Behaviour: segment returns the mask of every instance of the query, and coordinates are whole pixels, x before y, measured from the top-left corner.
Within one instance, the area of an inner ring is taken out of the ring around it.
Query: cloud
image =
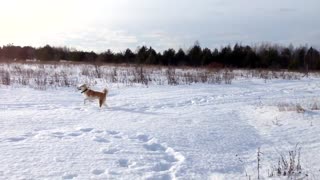
[[[178,0],[174,1],[166,0],[118,0],[98,1],[93,3],[83,0],[70,0],[66,5],[62,0],[50,4],[31,1],[14,0],[4,2],[4,11],[0,11],[0,19],[2,23],[0,37],[0,45],[11,43],[18,45],[24,45],[41,46],[47,44],[58,46],[74,47],[85,50],[104,51],[108,49],[115,51],[122,51],[127,48],[134,49],[138,46],[145,45],[150,46],[160,51],[170,48],[179,48],[188,49],[196,40],[200,41],[201,45],[213,48],[228,44],[237,42],[250,44],[268,41],[277,43],[282,42],[304,42],[316,44],[319,36],[317,31],[320,27],[315,21],[320,18],[318,10],[319,0],[302,1],[298,0],[266,0],[262,1],[242,0],[202,0],[198,1],[188,0]],[[15,2],[23,2],[16,6]]]
[[[136,36],[132,35],[127,32],[123,30],[112,30],[104,28],[98,27],[100,28],[91,28],[84,30],[80,30],[68,32],[61,32],[49,37],[48,41],[54,41],[54,44],[58,46],[64,46],[64,45],[77,48],[83,50],[92,50],[100,52],[107,51],[105,50],[110,49],[114,51],[118,51],[125,50],[126,48],[135,46],[139,42]],[[57,37],[59,39],[54,39],[50,37]]]
[[[177,35],[167,32],[158,30],[147,32],[148,30],[141,32],[128,32],[124,30],[113,30],[100,27],[102,28],[91,28],[86,30],[69,32],[58,33],[55,35],[49,37],[46,41],[53,42],[53,45],[58,46],[64,46],[73,47],[80,50],[84,50],[102,52],[110,49],[115,52],[123,51],[127,48],[134,50],[139,46],[145,45],[146,46],[151,46],[158,51],[162,51],[169,48],[173,48],[175,49],[182,48],[187,49],[195,40],[189,36]]]
[[[185,48],[186,41],[190,41],[191,39],[187,36],[170,34],[170,33],[163,31],[155,31],[153,32],[147,33],[143,35],[142,34],[139,38],[145,42],[148,42],[148,44],[147,44],[160,51],[170,48],[178,49],[179,48]]]
[[[283,13],[288,13],[297,11],[299,9],[293,8],[279,8],[279,11]]]

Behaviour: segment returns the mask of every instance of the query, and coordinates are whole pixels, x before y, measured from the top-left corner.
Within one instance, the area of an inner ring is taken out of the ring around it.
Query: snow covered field
[[[303,179],[320,179],[320,111],[311,107],[320,106],[320,78],[312,77],[299,80],[283,80],[241,79],[234,80],[231,84],[201,84],[170,86],[166,85],[134,86],[130,87],[108,84],[109,92],[107,107],[99,110],[97,101],[84,105],[82,95],[74,87],[66,88],[48,89],[44,91],[23,87],[0,86],[0,179],[250,179],[257,179],[257,149],[262,151],[260,177],[267,178],[273,166],[277,166],[280,155],[286,155],[298,145],[301,149],[301,158],[302,176],[309,175]],[[294,107],[299,104],[306,110],[303,114],[292,110],[281,110],[281,104]],[[100,91],[106,84],[100,83],[93,88]]]

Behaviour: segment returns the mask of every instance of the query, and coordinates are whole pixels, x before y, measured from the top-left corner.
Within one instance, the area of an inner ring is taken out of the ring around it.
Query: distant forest
[[[286,47],[277,45],[263,44],[252,47],[247,45],[236,44],[233,46],[227,46],[216,49],[202,48],[198,43],[196,43],[187,50],[179,49],[180,50],[169,49],[162,52],[158,52],[151,47],[143,46],[138,48],[134,51],[127,49],[122,52],[113,52],[110,50],[100,53],[90,52],[72,49],[64,47],[55,47],[48,45],[42,47],[36,48],[28,46],[15,46],[11,44],[0,47],[0,60],[30,60],[35,59],[43,61],[57,61],[62,60],[83,62],[96,63],[126,63],[131,64],[175,66],[209,67],[214,68],[220,68],[224,67],[235,68],[251,68],[278,69],[301,70],[320,70],[320,55],[318,50],[312,47],[303,46],[297,47],[290,45]]]

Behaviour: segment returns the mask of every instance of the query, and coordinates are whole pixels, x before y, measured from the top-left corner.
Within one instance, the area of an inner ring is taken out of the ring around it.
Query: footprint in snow
[[[38,133],[35,133],[30,132],[26,133],[22,136],[27,137],[33,137],[38,135]]]
[[[104,154],[112,154],[116,153],[120,151],[120,149],[116,148],[107,148],[105,149],[101,149],[101,152]]]
[[[110,135],[117,135],[121,133],[118,131],[107,130],[106,132]]]
[[[97,136],[96,136],[91,140],[101,143],[109,143],[110,141],[104,138]]]
[[[127,159],[120,159],[119,158],[118,163],[120,167],[124,167],[127,168],[136,164],[135,162],[132,162]]]
[[[168,161],[166,162],[171,162],[171,163],[179,161],[178,157],[176,157],[173,155],[171,155],[167,153],[167,154],[164,158],[164,160]]]
[[[146,142],[150,140],[149,136],[144,134],[138,134],[136,137],[139,141],[144,142]]]
[[[56,157],[52,159],[56,162],[64,162],[66,161],[62,158],[58,158]]]
[[[53,136],[51,137],[62,138],[64,137],[64,133],[60,132],[53,132],[51,135]]]
[[[119,139],[124,138],[120,135],[116,135],[112,137],[115,138]]]
[[[25,137],[10,137],[12,138],[7,138],[7,141],[10,142],[17,142],[22,141],[26,139]]]
[[[90,172],[95,175],[100,175],[106,172],[104,171],[106,170],[97,169],[95,169]]]
[[[149,150],[150,151],[164,151],[167,149],[159,143],[155,142],[152,140],[151,140],[149,141],[145,144],[143,145],[145,149]]]
[[[165,171],[169,170],[172,166],[172,164],[167,162],[159,162],[154,165],[153,170],[158,172]]]
[[[62,176],[62,179],[72,179],[78,176],[77,174],[66,174]]]
[[[79,131],[86,132],[90,132],[94,129],[92,128],[79,128]]]
[[[99,134],[105,132],[101,130],[96,130],[93,132]]]
[[[76,137],[82,135],[82,133],[80,132],[72,132],[67,135],[70,136]]]
[[[12,137],[5,139],[5,141],[10,142],[17,142],[25,140],[28,138],[30,138],[34,137],[38,135],[37,133],[27,132],[29,133],[26,133],[20,136]]]
[[[169,180],[174,179],[176,178],[171,178],[173,177],[169,174],[165,174],[167,173],[163,174],[162,173],[160,174],[147,176],[143,179],[150,180],[158,179],[161,180]]]
[[[107,130],[107,132],[106,130],[107,134],[111,135],[114,139],[115,138],[119,139],[124,138],[120,135],[122,134],[118,131],[113,131]]]

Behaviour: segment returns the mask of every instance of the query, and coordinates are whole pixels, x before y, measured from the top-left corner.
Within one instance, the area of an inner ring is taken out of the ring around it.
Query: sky
[[[159,51],[170,48],[176,49],[180,48],[187,49],[193,45],[195,41],[199,41],[202,47],[214,48],[239,43],[246,45],[253,45],[266,42],[284,45],[292,44],[296,46],[303,45],[315,46],[320,49],[320,0],[314,0],[182,0],[51,0],[0,0],[0,45],[14,44],[14,45],[39,47],[47,44],[55,46],[65,46],[83,50],[102,52],[110,49],[115,52],[123,51],[127,48],[135,49],[141,45],[151,46]]]

